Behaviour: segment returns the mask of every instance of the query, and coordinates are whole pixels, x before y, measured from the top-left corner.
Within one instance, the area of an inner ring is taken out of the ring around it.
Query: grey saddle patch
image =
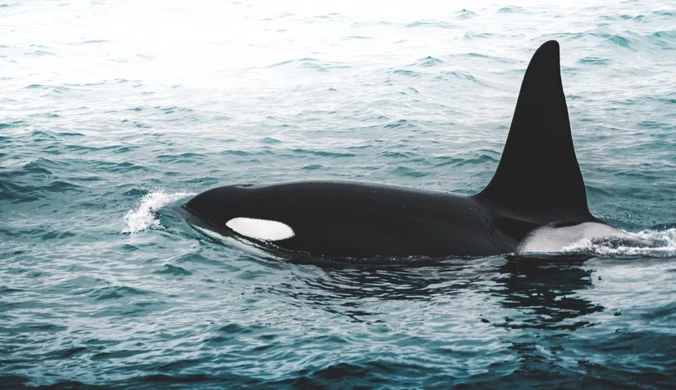
[[[572,245],[580,242],[584,240],[595,241],[603,239],[615,239],[633,241],[642,241],[641,239],[621,230],[617,229],[605,224],[593,222],[588,222],[575,225],[562,227],[544,226],[537,229],[526,236],[517,249],[517,253],[536,253],[559,252]]]

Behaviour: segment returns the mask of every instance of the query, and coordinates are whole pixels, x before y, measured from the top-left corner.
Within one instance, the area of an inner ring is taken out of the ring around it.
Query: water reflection
[[[533,257],[511,256],[480,259],[449,259],[443,260],[417,259],[401,260],[397,263],[380,261],[380,265],[374,260],[370,262],[342,261],[321,259],[318,266],[309,256],[297,256],[292,259],[291,271],[294,275],[293,281],[270,286],[269,292],[288,296],[294,301],[323,309],[333,313],[340,313],[360,321],[365,317],[380,314],[374,301],[408,301],[429,304],[452,304],[452,299],[467,299],[472,295],[478,300],[492,300],[507,311],[503,322],[494,324],[512,329],[533,328],[556,330],[574,330],[590,324],[587,320],[574,320],[605,309],[601,306],[579,296],[578,291],[592,287],[592,271],[581,267],[591,256],[571,256]],[[512,314],[515,308],[518,314]]]
[[[575,318],[602,311],[603,307],[579,296],[578,291],[592,287],[592,271],[582,268],[585,261],[589,260],[591,256],[524,257],[517,256],[508,256],[506,262],[500,268],[500,286],[491,293],[500,298],[500,303],[504,308],[517,309],[523,314],[523,318],[516,320],[508,317],[504,325],[511,328],[538,328],[575,330],[590,323],[587,321],[574,321]]]

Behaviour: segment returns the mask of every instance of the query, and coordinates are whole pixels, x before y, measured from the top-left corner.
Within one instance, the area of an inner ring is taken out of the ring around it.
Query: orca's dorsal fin
[[[567,107],[560,72],[559,44],[555,41],[547,41],[535,52],[525,73],[508,137],[497,170],[488,186],[475,197],[491,203],[503,210],[539,220],[544,223],[563,220],[584,220],[592,217],[588,209],[584,184],[574,150]]]

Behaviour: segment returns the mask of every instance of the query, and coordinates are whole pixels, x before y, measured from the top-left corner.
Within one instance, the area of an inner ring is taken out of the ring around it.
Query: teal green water
[[[676,386],[676,7],[668,2],[600,0],[563,5],[552,2],[514,6],[483,1],[386,3],[345,1],[335,4],[310,2],[124,1],[0,1],[0,387],[205,388],[534,388],[666,388]],[[178,218],[170,208],[209,187],[238,182],[262,183],[298,179],[353,179],[472,194],[486,186],[500,158],[523,73],[533,51],[545,40],[558,39],[562,48],[562,72],[576,149],[593,213],[611,224],[661,242],[654,250],[578,242],[571,250],[576,256],[419,261],[395,259],[388,265],[294,263],[246,245],[207,238]]]

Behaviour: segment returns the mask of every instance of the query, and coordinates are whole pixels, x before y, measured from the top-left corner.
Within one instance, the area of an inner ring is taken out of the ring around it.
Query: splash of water
[[[600,256],[621,257],[671,257],[676,256],[676,228],[672,228],[664,231],[646,230],[633,234],[638,238],[654,244],[650,246],[640,246],[632,245],[632,240],[623,240],[607,239],[595,240],[583,239],[563,248],[561,252],[570,253],[587,253]]]
[[[186,197],[192,196],[194,194],[181,192],[171,194],[165,193],[163,189],[159,189],[145,195],[141,200],[137,208],[131,210],[125,215],[124,220],[126,227],[122,233],[134,234],[145,230],[152,227],[156,227],[160,226],[160,222],[156,217],[156,212],[163,207]]]

